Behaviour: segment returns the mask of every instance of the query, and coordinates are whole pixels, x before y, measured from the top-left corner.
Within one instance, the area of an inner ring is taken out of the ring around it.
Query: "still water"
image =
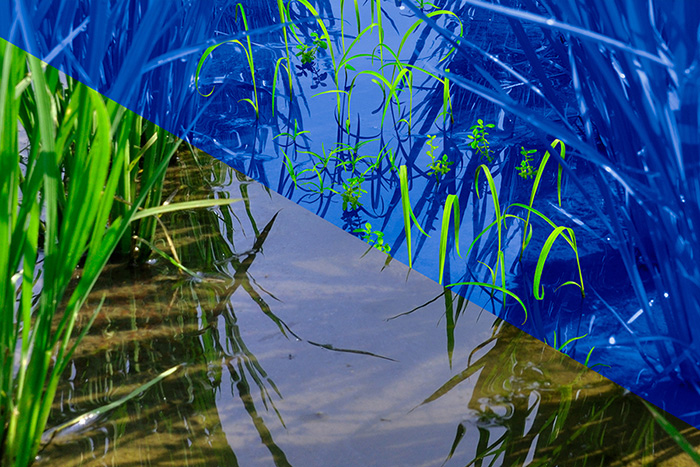
[[[80,319],[83,326],[103,296],[104,306],[61,381],[49,426],[55,426],[123,397],[168,368],[182,365],[174,374],[116,408],[56,433],[40,454],[38,466],[184,466],[288,466],[455,466],[522,465],[563,466],[692,465],[680,448],[663,431],[637,396],[445,289],[384,254],[203,153],[182,154],[170,172],[168,194],[177,191],[175,199],[186,200],[217,196],[243,199],[227,208],[164,214],[158,247],[172,256],[169,237],[180,260],[195,276],[185,274],[160,257],[142,270],[115,265],[105,271]],[[668,416],[695,447],[700,443],[697,431]]]

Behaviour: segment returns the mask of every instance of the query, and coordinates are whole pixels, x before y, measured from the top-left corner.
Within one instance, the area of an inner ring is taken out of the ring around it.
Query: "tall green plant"
[[[3,465],[27,466],[33,462],[51,409],[59,378],[89,325],[71,342],[76,318],[98,276],[121,240],[128,232],[132,220],[178,209],[178,204],[140,210],[165,171],[178,145],[171,145],[167,154],[141,175],[139,194],[121,215],[114,216],[115,196],[122,176],[130,133],[126,128],[134,116],[112,102],[106,102],[98,93],[83,85],[72,83],[64,90],[55,69],[45,67],[41,61],[0,40],[0,58],[3,64],[0,86],[0,131],[3,143],[0,149],[0,168],[4,174],[0,181],[0,238],[5,247],[0,249],[0,364],[0,455]],[[18,146],[20,123],[30,142],[28,156],[23,161]],[[79,263],[83,266],[80,275],[69,287]],[[41,288],[37,298],[33,293],[40,278]]]

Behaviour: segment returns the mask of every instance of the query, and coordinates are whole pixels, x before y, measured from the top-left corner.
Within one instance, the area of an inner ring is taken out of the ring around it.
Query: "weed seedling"
[[[524,179],[533,178],[537,172],[537,168],[530,165],[533,159],[532,160],[531,154],[536,153],[536,149],[526,150],[521,145],[521,154],[523,158],[519,166],[516,166],[516,170],[519,171],[518,175]]]
[[[557,338],[556,331],[554,331],[554,341],[552,347],[558,351],[568,355],[563,349],[567,345],[572,342],[584,338],[589,334],[587,334],[569,339],[558,347],[557,346]],[[610,368],[610,365],[606,365],[601,363],[597,363],[589,366],[590,359],[594,349],[596,349],[594,345],[589,351],[583,365],[591,369],[597,366],[602,366]],[[547,340],[545,338],[545,344],[548,344]]]
[[[427,166],[431,170],[427,175],[435,175],[436,182],[439,182],[440,176],[445,174],[450,171],[449,165],[451,165],[455,162],[451,161],[448,161],[446,154],[439,158],[433,155],[433,151],[438,147],[432,143],[436,136],[427,135],[430,139],[425,143],[431,148],[427,151],[427,155],[431,157],[432,162]]]
[[[274,137],[273,136],[273,140],[277,138],[282,136],[286,136],[292,139],[292,140],[296,145],[297,139],[298,137],[304,134],[309,133],[309,131],[305,130],[299,131],[298,128],[298,122],[295,118],[293,133],[286,132],[282,133],[279,134]]]
[[[360,176],[358,177],[350,177],[347,182],[342,183],[344,191],[341,194],[343,202],[342,207],[343,211],[347,210],[349,204],[351,210],[355,210],[362,205],[359,201],[360,196],[364,193],[368,193],[360,185],[365,181],[364,177]]]
[[[428,2],[424,0],[417,0],[417,4],[416,6],[422,10],[428,6],[433,8],[438,9],[438,8],[435,4]]]
[[[493,159],[491,155],[490,145],[486,137],[488,133],[485,128],[494,128],[495,124],[484,124],[482,119],[478,119],[476,124],[471,127],[472,135],[468,135],[471,140],[470,145],[472,149],[475,149],[480,156],[487,158],[488,162],[493,162]]]
[[[359,232],[363,233],[362,240],[366,241],[375,248],[379,250],[388,254],[390,251],[390,246],[384,242],[384,233],[380,231],[373,231],[370,223],[366,223],[364,229],[354,229],[353,232]],[[376,238],[374,240],[372,237],[373,234]]]
[[[311,46],[304,44],[300,44],[295,47],[299,50],[295,55],[301,59],[302,65],[309,64],[315,61],[317,51],[321,48],[325,50],[328,46],[326,42],[321,38],[320,39],[316,32],[311,32],[310,35],[313,39]]]

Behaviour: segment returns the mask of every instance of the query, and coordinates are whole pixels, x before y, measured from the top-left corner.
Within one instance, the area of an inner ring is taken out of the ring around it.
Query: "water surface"
[[[424,277],[323,220],[200,152],[197,163],[184,153],[168,176],[179,200],[216,196],[245,199],[229,208],[183,212],[162,216],[181,262],[198,275],[190,278],[161,258],[139,270],[117,265],[107,268],[83,312],[81,324],[104,295],[105,305],[61,382],[49,426],[54,426],[116,400],[173,365],[184,365],[175,374],[116,409],[56,434],[40,455],[39,466],[207,465],[345,466],[586,465],[690,465],[678,447],[657,426],[638,397]],[[697,431],[671,418],[695,446],[700,443]],[[158,246],[169,253],[163,229]]]

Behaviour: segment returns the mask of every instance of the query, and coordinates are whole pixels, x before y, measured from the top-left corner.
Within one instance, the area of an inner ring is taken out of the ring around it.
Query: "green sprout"
[[[436,179],[436,182],[439,182],[440,176],[445,174],[450,171],[449,165],[451,165],[455,162],[451,161],[448,161],[447,154],[443,155],[441,159],[433,155],[433,151],[438,147],[432,143],[436,136],[428,135],[429,139],[425,143],[431,148],[427,151],[427,155],[431,158],[432,162],[427,166],[431,170],[427,175],[435,175]]]
[[[554,341],[552,347],[558,351],[568,355],[563,349],[570,343],[577,340],[585,338],[589,334],[587,333],[581,336],[571,338],[563,343],[557,348],[557,338],[556,331],[554,331]],[[606,365],[601,363],[597,363],[589,366],[591,356],[595,347],[594,345],[589,351],[583,365],[591,369],[597,366],[602,366],[610,368],[610,365]],[[548,344],[547,340],[545,338],[545,344]]]
[[[425,0],[417,0],[417,4],[416,6],[422,10],[423,9],[427,6],[437,9],[440,8],[435,5],[435,4],[428,2]]]
[[[390,251],[390,246],[384,242],[384,233],[380,231],[373,231],[370,223],[366,223],[364,229],[354,229],[353,232],[361,232],[364,234],[361,238],[377,249],[388,254]],[[376,236],[376,240],[372,238],[372,235]]]
[[[534,177],[537,172],[537,168],[531,166],[532,159],[531,154],[536,153],[536,149],[526,150],[521,145],[521,154],[523,157],[523,159],[518,167],[517,165],[515,169],[519,171],[518,175],[524,179],[530,178]]]
[[[350,177],[347,182],[343,182],[342,184],[345,191],[341,193],[343,203],[342,207],[343,211],[347,210],[349,204],[352,211],[363,205],[358,201],[362,193],[367,193],[366,190],[362,189],[361,184],[365,181],[364,177],[360,176],[358,177]]]
[[[476,124],[471,127],[472,133],[469,137],[471,140],[470,144],[471,148],[476,150],[478,154],[487,158],[488,162],[493,162],[493,159],[491,155],[490,145],[486,137],[488,133],[485,128],[494,128],[495,124],[484,124],[482,119],[478,119]]]
[[[273,136],[273,140],[277,138],[282,136],[286,136],[292,139],[293,142],[296,143],[297,138],[302,135],[307,133],[311,133],[307,130],[298,131],[298,122],[295,118],[294,124],[294,128],[293,133],[286,132],[282,133],[279,134],[274,137]]]
[[[313,39],[311,46],[304,44],[300,44],[295,47],[299,50],[295,55],[301,59],[302,65],[311,63],[315,61],[316,56],[316,52],[321,48],[325,50],[328,46],[326,42],[321,38],[320,39],[316,32],[311,32],[310,35]]]

